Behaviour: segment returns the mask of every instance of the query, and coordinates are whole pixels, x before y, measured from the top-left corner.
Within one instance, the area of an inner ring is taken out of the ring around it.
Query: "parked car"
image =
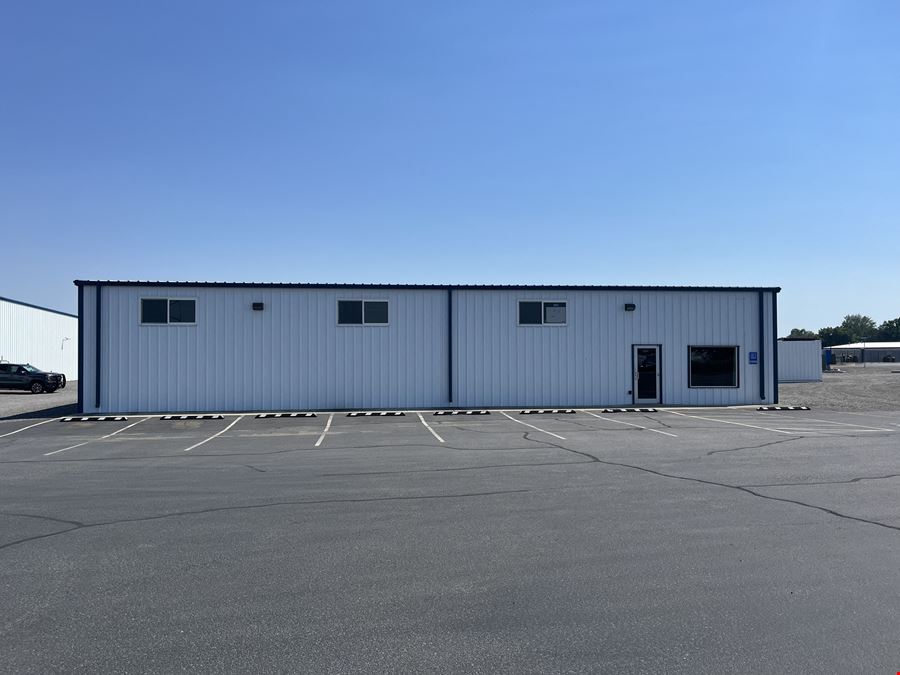
[[[51,393],[66,386],[66,379],[64,374],[52,372],[45,372],[29,364],[0,363],[0,389],[14,389],[30,391],[34,394]]]
[[[895,357],[891,354],[888,354],[883,357],[882,361],[885,362],[894,362],[896,361]]]

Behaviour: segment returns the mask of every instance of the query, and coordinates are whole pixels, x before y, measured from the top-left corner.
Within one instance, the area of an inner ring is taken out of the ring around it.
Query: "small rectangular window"
[[[363,315],[362,314],[362,301],[339,300],[338,303],[338,324],[343,325],[357,325],[362,324]]]
[[[566,324],[566,302],[545,302],[543,306],[544,314],[544,324]]]
[[[364,304],[364,322],[367,324],[388,324],[388,302],[384,301],[366,301]]]
[[[140,323],[144,325],[189,324],[196,324],[196,299],[141,298]]]
[[[389,310],[387,301],[338,300],[338,325],[387,325],[389,321]]]
[[[195,300],[191,299],[187,300],[177,299],[171,299],[169,302],[169,323],[195,323],[196,319]]]
[[[164,298],[143,298],[141,301],[141,324],[164,324],[168,323],[168,316],[167,311],[168,300]]]
[[[519,301],[519,325],[538,325],[542,324],[542,303],[539,301]]]
[[[566,325],[567,303],[556,301],[552,302],[538,301],[519,301],[518,308],[519,325]]]
[[[738,387],[738,346],[689,346],[689,387],[713,387],[734,388]]]

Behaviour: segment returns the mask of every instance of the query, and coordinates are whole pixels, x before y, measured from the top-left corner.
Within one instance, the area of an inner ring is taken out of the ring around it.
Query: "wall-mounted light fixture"
[[[630,312],[635,311],[636,307],[636,304],[632,303],[625,303],[624,305],[624,309],[626,312]]]
[[[253,302],[252,305],[252,310],[255,311],[263,311],[264,309],[264,303],[262,302]]]

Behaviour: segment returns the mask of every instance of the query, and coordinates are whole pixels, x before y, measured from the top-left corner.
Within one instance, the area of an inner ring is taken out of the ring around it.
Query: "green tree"
[[[849,335],[840,327],[826,327],[819,330],[818,336],[822,341],[823,347],[830,347],[835,345],[844,344],[852,342]]]
[[[879,327],[877,333],[878,339],[881,341],[900,341],[900,317],[895,319],[883,322]]]
[[[871,341],[877,340],[877,326],[872,318],[859,314],[852,314],[844,317],[844,321],[838,328],[849,336],[849,342],[858,342],[867,339]]]
[[[807,329],[799,328],[792,328],[787,338],[796,339],[814,339],[818,337],[816,333]]]

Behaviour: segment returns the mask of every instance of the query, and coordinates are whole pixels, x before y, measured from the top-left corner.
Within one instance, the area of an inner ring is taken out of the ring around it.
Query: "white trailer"
[[[778,343],[778,381],[784,383],[813,382],[822,380],[822,351],[821,340],[788,340],[780,339]]]

